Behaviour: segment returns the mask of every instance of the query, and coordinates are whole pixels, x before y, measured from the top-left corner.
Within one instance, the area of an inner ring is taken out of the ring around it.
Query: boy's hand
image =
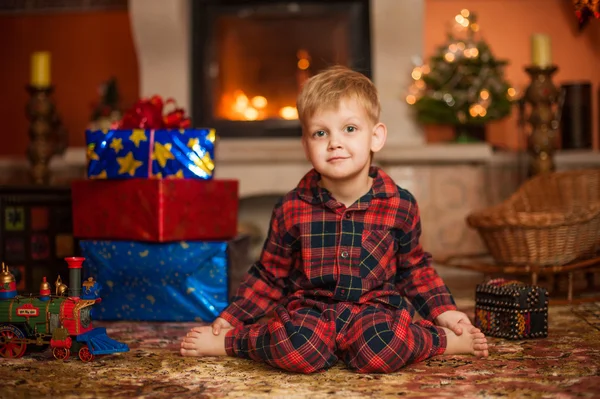
[[[434,321],[436,325],[447,328],[451,330],[457,335],[461,335],[463,331],[463,327],[472,326],[472,324],[468,317],[465,313],[458,311],[451,310],[443,313],[436,317]]]
[[[233,328],[233,327],[229,322],[224,319],[220,317],[217,317],[212,324],[212,329],[213,335],[219,335],[220,333],[222,328]]]

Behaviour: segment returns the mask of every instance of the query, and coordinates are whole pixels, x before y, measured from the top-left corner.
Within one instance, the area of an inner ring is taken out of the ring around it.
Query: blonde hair
[[[311,117],[320,109],[334,109],[338,107],[341,100],[353,98],[357,100],[364,108],[367,115],[373,123],[378,123],[380,116],[380,104],[377,90],[371,80],[361,73],[352,70],[343,66],[333,66],[317,74],[306,81],[297,99],[297,108],[300,122],[304,126]]]

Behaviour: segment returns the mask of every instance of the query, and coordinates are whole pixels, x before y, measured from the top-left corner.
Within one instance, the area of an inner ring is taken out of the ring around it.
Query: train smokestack
[[[81,274],[82,264],[85,259],[84,257],[68,257],[64,259],[68,263],[69,273],[69,280],[68,297],[74,297],[79,298],[81,293],[81,283],[82,285]]]

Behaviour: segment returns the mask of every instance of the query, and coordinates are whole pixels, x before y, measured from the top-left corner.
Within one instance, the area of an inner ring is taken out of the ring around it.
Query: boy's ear
[[[385,144],[387,137],[387,129],[386,125],[380,122],[373,127],[373,135],[371,145],[371,151],[375,153],[381,150]]]

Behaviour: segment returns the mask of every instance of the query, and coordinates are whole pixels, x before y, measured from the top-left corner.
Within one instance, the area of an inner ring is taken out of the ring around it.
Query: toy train
[[[74,351],[83,362],[90,362],[97,356],[129,351],[129,346],[108,337],[105,328],[93,328],[92,323],[92,314],[93,306],[101,301],[99,295],[100,285],[91,277],[79,287],[77,283],[81,281],[81,268],[85,258],[69,256],[66,260],[69,270],[70,288],[64,284],[58,275],[55,290],[55,295],[51,295],[51,287],[44,277],[40,287],[39,295],[22,296],[17,294],[15,279],[3,262],[0,277],[0,356],[7,358],[18,358],[32,351],[40,351],[51,347],[54,358],[61,360],[67,360]]]

